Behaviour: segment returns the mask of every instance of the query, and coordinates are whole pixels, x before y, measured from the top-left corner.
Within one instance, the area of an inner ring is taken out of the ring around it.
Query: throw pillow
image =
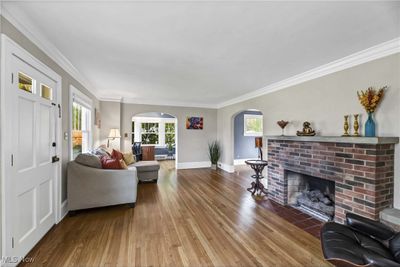
[[[93,154],[89,153],[81,153],[83,154],[79,154],[75,159],[75,162],[80,164],[83,165],[94,168],[98,168],[100,169],[102,168],[102,164],[99,157]]]
[[[123,160],[125,161],[126,165],[129,165],[135,163],[136,159],[132,152],[125,152],[127,153],[123,153]]]
[[[105,169],[122,169],[121,165],[119,160],[117,159],[110,158],[106,156],[104,156],[101,158],[102,168]]]
[[[123,159],[123,155],[120,151],[113,149],[111,155],[112,158],[120,160]]]
[[[123,159],[122,159],[118,162],[120,162],[120,165],[122,169],[128,169],[128,167]]]

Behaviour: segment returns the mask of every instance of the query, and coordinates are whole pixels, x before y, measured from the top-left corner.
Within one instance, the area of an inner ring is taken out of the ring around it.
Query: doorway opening
[[[234,167],[235,171],[245,170],[249,169],[245,165],[245,161],[251,159],[259,159],[259,149],[255,145],[255,141],[256,137],[263,137],[263,116],[262,112],[254,109],[250,109],[248,110],[240,111],[233,116],[233,159]]]
[[[172,170],[176,169],[178,153],[177,145],[178,141],[177,130],[177,118],[173,115],[162,112],[148,112],[137,114],[132,117],[132,134],[131,141],[133,146],[137,148],[137,156],[138,160],[156,160],[160,163],[161,169]]]

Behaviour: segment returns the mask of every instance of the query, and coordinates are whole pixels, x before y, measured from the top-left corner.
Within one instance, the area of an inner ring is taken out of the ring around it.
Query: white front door
[[[5,87],[6,104],[5,113],[6,126],[11,128],[6,130],[11,134],[11,151],[11,163],[6,172],[9,190],[7,194],[8,208],[6,214],[6,230],[10,231],[12,242],[9,256],[24,257],[55,223],[54,190],[55,176],[56,178],[55,166],[52,162],[56,151],[55,146],[56,118],[57,114],[56,99],[56,82],[16,56],[12,55],[10,71],[12,79]]]

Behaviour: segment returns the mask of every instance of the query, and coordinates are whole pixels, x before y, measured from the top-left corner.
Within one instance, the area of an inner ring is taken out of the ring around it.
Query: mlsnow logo
[[[4,256],[2,257],[1,258],[1,265],[6,264],[26,263],[32,263],[34,262],[34,258],[30,257],[11,256]]]

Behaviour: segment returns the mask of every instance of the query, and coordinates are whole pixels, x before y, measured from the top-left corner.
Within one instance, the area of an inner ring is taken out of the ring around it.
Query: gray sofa
[[[89,167],[73,161],[68,163],[67,170],[68,207],[70,211],[73,211],[83,209],[129,203],[132,207],[136,204],[138,179],[137,174],[137,169],[132,165],[127,169],[119,170],[101,169]]]

